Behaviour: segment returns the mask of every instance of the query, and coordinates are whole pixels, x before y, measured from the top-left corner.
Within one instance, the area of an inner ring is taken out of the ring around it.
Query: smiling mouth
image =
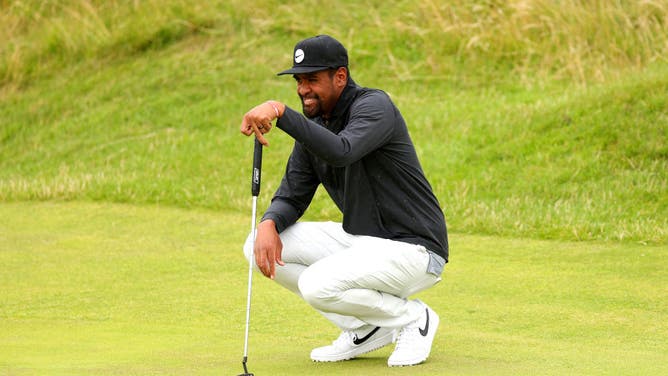
[[[303,105],[309,107],[313,106],[317,103],[317,99],[313,98],[304,98],[302,101]]]

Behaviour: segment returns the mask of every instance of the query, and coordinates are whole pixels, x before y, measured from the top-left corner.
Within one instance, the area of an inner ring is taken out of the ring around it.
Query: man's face
[[[339,82],[340,78],[335,71],[326,70],[316,72],[301,74],[295,74],[294,77],[297,83],[297,92],[302,102],[303,114],[309,118],[313,118],[319,116],[328,116],[333,109],[341,93],[342,88]]]

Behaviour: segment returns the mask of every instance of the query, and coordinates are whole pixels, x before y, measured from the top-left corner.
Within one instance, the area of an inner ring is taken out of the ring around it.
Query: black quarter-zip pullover
[[[277,126],[295,139],[295,145],[289,158],[284,176],[263,219],[273,219],[279,233],[296,222],[309,206],[318,186],[322,184],[343,215],[343,229],[350,234],[372,236],[421,245],[448,261],[448,238],[443,212],[422,170],[404,119],[387,94],[380,90],[360,87],[350,78],[328,120],[318,117],[309,119],[286,106],[284,114],[277,122]]]

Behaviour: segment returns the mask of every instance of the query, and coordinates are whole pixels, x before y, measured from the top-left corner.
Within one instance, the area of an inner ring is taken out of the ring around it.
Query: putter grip
[[[259,140],[255,138],[254,146],[253,165],[252,177],[251,181],[252,183],[251,187],[251,191],[253,196],[258,196],[260,192],[261,175],[262,157],[262,145]]]

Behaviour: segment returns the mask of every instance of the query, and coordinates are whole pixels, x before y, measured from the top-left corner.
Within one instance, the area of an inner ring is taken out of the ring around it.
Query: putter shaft
[[[257,199],[260,192],[261,171],[262,161],[262,145],[257,138],[254,141],[253,167],[251,179],[252,209],[251,236],[251,250],[249,259],[248,278],[247,303],[246,312],[246,322],[244,344],[244,351],[242,363],[244,371],[240,376],[253,376],[253,374],[248,372],[247,366],[248,356],[248,345],[250,322],[251,303],[252,281],[254,257],[254,250],[256,234]]]
[[[247,301],[246,314],[246,322],[243,361],[244,370],[247,374],[246,365],[248,354],[248,344],[250,321],[251,301],[252,283],[254,252],[254,248],[256,232],[257,199],[257,196],[253,196],[252,201],[252,209],[251,238],[252,236],[251,245],[251,253],[249,258],[248,279]]]

